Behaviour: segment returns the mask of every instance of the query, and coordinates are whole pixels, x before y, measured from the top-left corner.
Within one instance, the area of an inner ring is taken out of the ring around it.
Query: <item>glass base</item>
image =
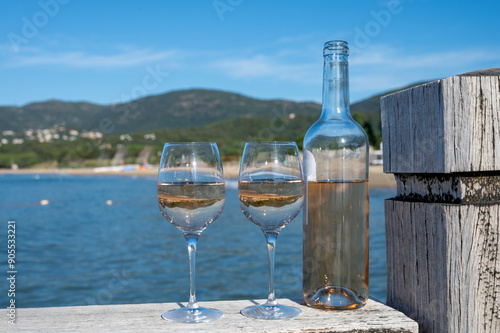
[[[289,307],[277,304],[275,305],[269,305],[266,303],[261,305],[248,307],[241,310],[240,313],[244,316],[257,319],[274,320],[278,320],[292,318],[297,316],[301,313],[300,309],[293,307]]]
[[[165,320],[183,323],[202,323],[211,322],[219,319],[223,316],[223,312],[219,310],[214,309],[210,309],[199,307],[195,309],[183,308],[165,312],[160,316]]]
[[[337,286],[327,286],[318,290],[310,297],[304,297],[307,305],[317,308],[326,309],[336,309],[340,310],[345,309],[355,309],[363,307],[366,304],[367,298],[363,299],[353,290],[348,288]]]

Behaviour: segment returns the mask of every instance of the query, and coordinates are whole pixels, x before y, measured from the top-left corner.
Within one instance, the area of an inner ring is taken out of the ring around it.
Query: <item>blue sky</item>
[[[41,0],[37,1],[10,1],[2,4],[0,16],[0,105],[23,105],[31,102],[58,99],[68,101],[86,101],[102,104],[124,102],[137,97],[190,88],[204,88],[231,91],[258,98],[279,98],[301,101],[321,101],[322,47],[325,40],[340,39],[348,41],[351,47],[350,67],[351,83],[351,100],[355,101],[418,81],[436,79],[488,67],[500,67],[500,1],[391,0],[387,1],[263,1],[257,0],[127,1]]]

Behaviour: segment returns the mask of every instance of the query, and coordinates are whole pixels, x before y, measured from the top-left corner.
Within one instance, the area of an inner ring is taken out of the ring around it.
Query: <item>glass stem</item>
[[[266,303],[267,306],[273,306],[278,304],[275,297],[274,282],[275,255],[275,251],[276,241],[277,236],[273,234],[266,234],[267,247],[268,251],[269,274],[269,294],[268,299]]]
[[[195,268],[196,254],[197,238],[192,236],[187,238],[187,244],[189,257],[190,277],[190,295],[189,302],[187,306],[188,309],[196,309],[199,307],[196,301],[195,288]]]

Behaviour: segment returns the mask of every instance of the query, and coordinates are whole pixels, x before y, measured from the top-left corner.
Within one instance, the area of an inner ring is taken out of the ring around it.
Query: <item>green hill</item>
[[[65,102],[54,100],[44,102],[40,102],[28,104],[22,107],[14,107],[8,106],[0,107],[0,131],[11,130],[16,131],[32,129],[44,129],[59,126],[64,126],[73,129],[90,129],[95,126],[95,122],[105,111],[107,107],[94,104],[82,102]]]
[[[236,158],[241,154],[245,141],[264,141],[277,140],[296,141],[300,147],[304,133],[319,117],[321,110],[320,104],[310,102],[302,103],[280,100],[260,100],[233,93],[209,90],[196,89],[170,92],[160,95],[146,97],[129,103],[112,106],[102,106],[83,102],[75,103],[52,101],[30,104],[20,108],[12,107],[0,107],[0,130],[23,131],[30,129],[44,129],[62,126],[68,129],[87,130],[98,130],[99,125],[105,119],[113,130],[105,133],[104,137],[85,138],[82,134],[63,140],[59,139],[52,142],[39,142],[39,136],[27,139],[21,144],[0,144],[0,167],[10,167],[13,163],[25,168],[42,163],[50,163],[61,167],[74,166],[94,166],[112,157],[120,147],[128,151],[128,159],[125,163],[134,163],[136,156],[146,146],[150,146],[154,149],[149,163],[156,163],[164,142],[175,141],[217,141],[222,156],[227,159]],[[377,147],[381,140],[380,108],[379,101],[387,92],[369,98],[351,105],[351,112],[356,120],[365,128],[372,146]],[[67,129],[60,137],[70,135]],[[155,139],[150,138],[153,132]]]
[[[112,105],[99,105],[82,102],[72,103],[53,100],[29,104],[22,107],[0,107],[0,131],[9,130],[17,131],[33,129],[42,129],[62,126],[70,129],[83,130],[95,130],[106,133],[106,128],[113,128],[106,135],[170,128],[201,127],[215,122],[242,117],[271,116],[273,111],[278,114],[319,114],[321,109],[319,104],[307,102],[299,103],[282,100],[260,100],[233,93],[211,90],[193,89],[187,90],[175,91],[159,95],[145,97],[128,103]],[[103,118],[107,125],[103,126]]]
[[[172,91],[164,94],[144,97],[127,103],[109,105],[100,105],[84,102],[66,102],[54,100],[32,103],[21,107],[7,106],[0,106],[0,131],[10,130],[17,131],[33,129],[45,129],[59,126],[79,130],[94,130],[103,131],[103,119],[112,126],[112,131],[103,134],[109,135],[161,129],[199,127],[222,121],[243,117],[269,117],[293,113],[297,115],[319,115],[321,111],[321,105],[313,102],[295,102],[283,100],[264,100],[252,98],[236,93],[202,89]],[[366,119],[375,122],[380,116],[380,108],[379,103],[380,97],[389,92],[384,92],[351,105],[351,112],[365,115]]]

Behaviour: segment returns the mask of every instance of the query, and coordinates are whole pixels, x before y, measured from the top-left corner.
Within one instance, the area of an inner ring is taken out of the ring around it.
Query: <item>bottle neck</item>
[[[351,119],[349,108],[349,87],[347,54],[341,53],[324,53],[324,59],[323,82],[323,98],[321,119],[326,120],[338,120]]]

